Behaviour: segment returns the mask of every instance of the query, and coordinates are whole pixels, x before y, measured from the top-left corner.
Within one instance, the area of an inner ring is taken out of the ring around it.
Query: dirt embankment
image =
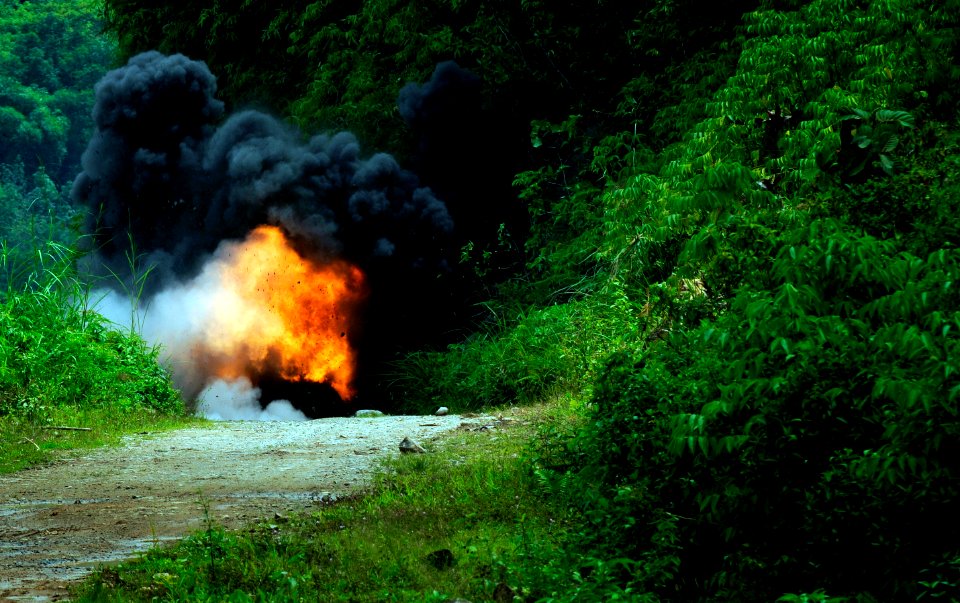
[[[205,525],[205,513],[218,524],[235,527],[261,517],[303,509],[364,486],[383,457],[399,453],[398,445],[405,436],[423,442],[460,425],[460,417],[407,416],[367,418],[335,418],[304,422],[231,422],[161,434],[131,437],[120,447],[95,450],[81,457],[0,477],[0,601],[57,599],[65,596],[68,585],[92,571],[98,564],[127,558],[158,543],[178,538]]]

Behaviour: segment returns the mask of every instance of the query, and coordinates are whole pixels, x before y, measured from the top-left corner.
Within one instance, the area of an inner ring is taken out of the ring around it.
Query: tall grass
[[[169,375],[157,362],[158,351],[148,345],[132,331],[118,332],[100,315],[87,309],[91,283],[77,271],[81,255],[77,248],[48,239],[37,244],[10,245],[0,241],[0,422],[0,437],[3,441],[0,471],[14,469],[43,456],[43,448],[55,449],[60,445],[35,431],[37,427],[68,420],[104,421],[118,426],[124,423],[122,415],[131,413],[183,416],[185,411],[180,395],[173,387]]]

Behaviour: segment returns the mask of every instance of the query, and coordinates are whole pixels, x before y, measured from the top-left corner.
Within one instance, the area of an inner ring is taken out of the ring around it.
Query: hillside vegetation
[[[0,9],[0,156],[0,474],[46,460],[59,450],[114,442],[121,433],[183,422],[184,404],[165,370],[157,364],[158,352],[128,329],[119,331],[95,313],[86,310],[94,284],[82,271],[84,238],[77,230],[83,215],[69,200],[69,189],[92,129],[93,86],[115,59],[116,42],[102,35],[101,4],[93,1],[36,0],[32,2],[4,3]],[[78,427],[89,431],[62,430],[56,427]]]
[[[266,103],[307,127],[350,127],[368,143],[399,153],[448,198],[455,220],[483,210],[498,216],[463,230],[460,274],[469,284],[466,302],[480,302],[458,341],[401,356],[390,377],[397,398],[420,410],[451,399],[468,408],[538,399],[551,392],[572,392],[589,400],[581,428],[553,433],[539,449],[534,472],[543,496],[576,509],[583,522],[566,540],[563,553],[536,565],[556,586],[528,594],[528,600],[900,600],[957,596],[960,571],[957,521],[958,286],[958,23],[960,2],[768,0],[711,5],[681,0],[560,5],[543,2],[284,2],[227,9],[219,2],[167,3],[156,12],[129,1],[107,1],[107,19],[128,53],[156,46],[209,60],[233,103]],[[412,116],[404,106],[403,85],[430,80],[433,110]],[[474,76],[458,89],[435,64],[450,59]],[[471,145],[494,138],[504,153],[486,158]],[[483,190],[500,196],[477,200],[468,190],[486,179]],[[251,35],[260,41],[256,53],[245,51]]]
[[[540,547],[525,543],[479,565],[471,591],[526,601],[856,601],[956,599],[960,596],[960,525],[956,518],[960,469],[960,284],[960,144],[960,2],[905,0],[746,0],[708,4],[690,0],[601,0],[589,4],[502,0],[199,2],[105,0],[104,18],[125,56],[154,48],[208,62],[229,105],[270,107],[307,131],[348,128],[370,149],[392,152],[446,201],[457,228],[459,263],[442,276],[451,294],[443,330],[420,337],[429,347],[403,347],[380,373],[381,386],[402,410],[425,411],[444,403],[460,410],[572,397],[576,419],[551,421],[510,469],[510,485],[488,479],[489,488],[531,488],[542,504],[533,529],[546,540],[551,510],[562,510],[563,526]],[[212,528],[189,546],[210,558],[209,570],[177,597],[299,598],[292,581],[281,590],[234,581],[215,569],[226,542]],[[409,592],[356,590],[351,600],[414,600]],[[272,546],[269,533],[254,542],[276,554],[323,561],[295,546]],[[297,539],[315,543],[337,527],[319,521]],[[383,488],[422,492],[397,477]],[[512,522],[482,506],[484,520]]]

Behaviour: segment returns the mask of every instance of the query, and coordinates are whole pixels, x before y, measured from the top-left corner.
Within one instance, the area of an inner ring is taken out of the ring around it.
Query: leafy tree
[[[99,1],[34,0],[29,2],[8,2],[0,6],[0,137],[6,143],[0,147],[0,237],[11,247],[32,247],[36,241],[68,241],[70,228],[78,223],[67,199],[70,182],[79,171],[80,158],[92,130],[91,110],[94,84],[113,61],[115,45],[100,33]]]
[[[0,164],[14,164],[21,160],[28,177],[41,167],[59,184],[69,182],[78,171],[80,153],[85,148],[92,124],[90,113],[93,86],[113,61],[113,46],[108,38],[100,35],[99,2],[92,0],[69,2],[57,0],[36,0],[29,2],[4,3],[0,11],[0,109],[0,134],[7,142],[0,151]]]
[[[42,168],[37,170],[29,180],[25,175],[22,164],[15,165],[0,165],[0,239],[10,247],[33,247],[34,242],[46,240],[61,241],[69,239],[71,228],[77,226],[79,213],[67,203],[57,186]]]

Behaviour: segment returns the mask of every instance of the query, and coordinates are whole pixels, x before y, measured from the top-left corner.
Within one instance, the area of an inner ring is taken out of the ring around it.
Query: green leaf
[[[889,175],[893,175],[893,171],[894,163],[888,156],[884,154],[880,154],[879,157],[882,169]]]
[[[888,135],[888,137],[882,148],[883,153],[888,153],[894,150],[897,146],[899,141],[899,137],[895,134]]]

